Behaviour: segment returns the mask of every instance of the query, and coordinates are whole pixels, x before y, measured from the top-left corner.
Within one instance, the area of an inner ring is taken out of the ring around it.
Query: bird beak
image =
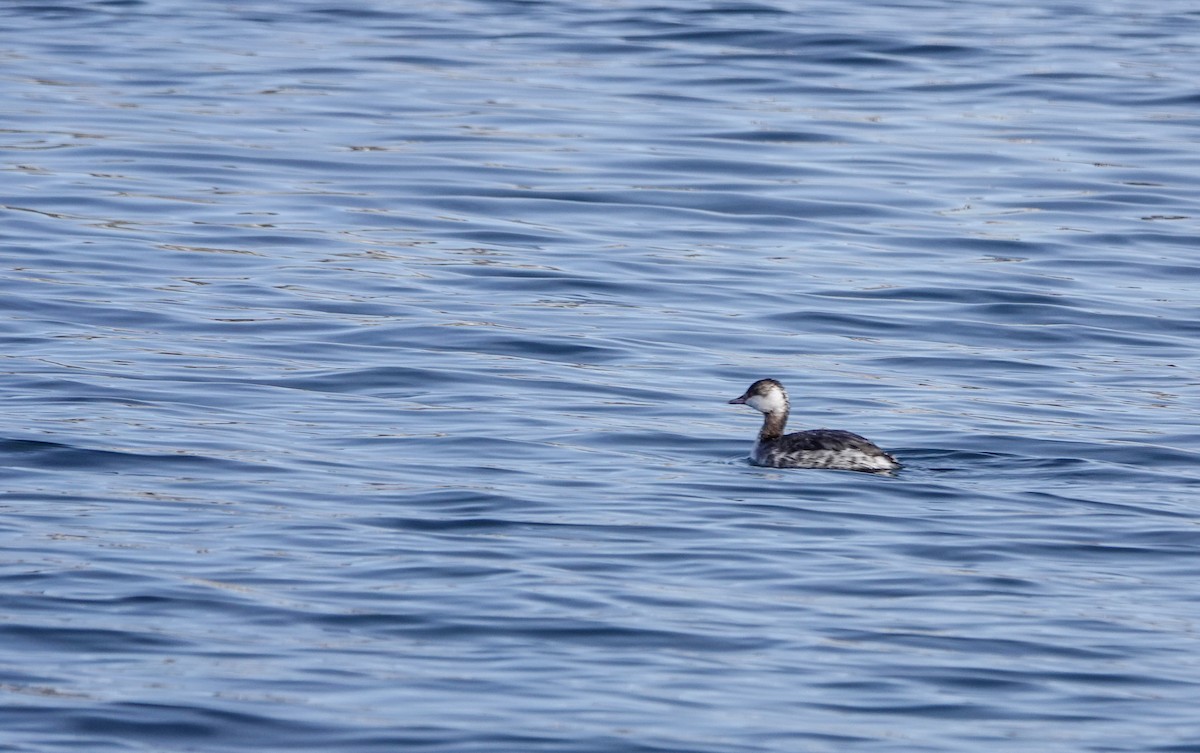
[[[737,398],[732,399],[727,402],[730,404],[746,404],[746,398],[744,395]]]

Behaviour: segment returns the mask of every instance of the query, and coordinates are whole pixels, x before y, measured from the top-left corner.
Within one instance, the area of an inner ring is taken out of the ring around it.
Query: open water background
[[[770,751],[1200,751],[1200,9],[1191,1],[1078,3],[521,0],[202,2],[124,0],[65,4],[6,3],[0,11],[0,323],[4,429],[0,441],[0,751],[497,751],[731,753]],[[758,469],[744,462],[759,418],[725,402],[762,375],[782,379],[793,391],[793,424],[863,432],[907,462],[900,476]]]

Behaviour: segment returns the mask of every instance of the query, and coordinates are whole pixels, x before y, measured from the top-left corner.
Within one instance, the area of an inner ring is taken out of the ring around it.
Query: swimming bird
[[[863,437],[844,430],[819,429],[783,434],[789,412],[789,399],[783,385],[775,379],[760,379],[752,384],[740,397],[730,400],[729,404],[743,404],[751,406],[764,414],[764,420],[750,458],[755,465],[782,468],[813,468],[876,472],[886,472],[898,469],[901,465],[894,457]]]

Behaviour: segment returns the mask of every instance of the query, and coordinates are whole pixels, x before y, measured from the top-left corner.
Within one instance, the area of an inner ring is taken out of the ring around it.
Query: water
[[[869,751],[1200,751],[1199,438],[1198,13],[1191,2],[1077,4],[689,2],[186,3],[129,1],[4,7],[0,286],[4,376],[0,750],[11,751]],[[906,461],[900,476],[760,469],[745,463],[758,418],[725,402],[761,376],[781,378],[793,391],[794,424],[862,432]]]

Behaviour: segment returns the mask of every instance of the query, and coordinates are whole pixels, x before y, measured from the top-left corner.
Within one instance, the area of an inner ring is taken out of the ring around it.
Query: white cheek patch
[[[762,412],[767,413],[776,412],[784,409],[785,403],[781,395],[774,391],[766,395],[755,395],[747,400],[747,404]]]

